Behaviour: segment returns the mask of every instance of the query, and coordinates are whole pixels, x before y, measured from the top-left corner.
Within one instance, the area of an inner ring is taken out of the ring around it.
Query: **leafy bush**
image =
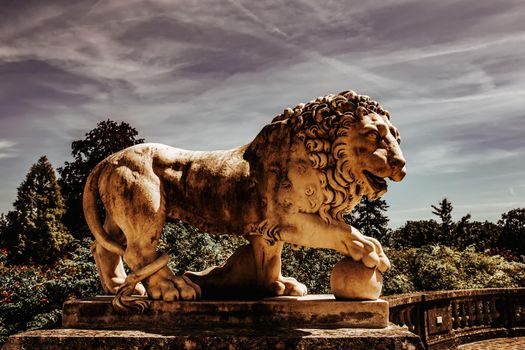
[[[203,232],[192,226],[180,221],[176,221],[165,226],[159,245],[159,250],[169,254],[171,258],[168,265],[174,273],[180,275],[187,271],[200,271],[212,266],[223,264],[230,255],[239,247],[248,243],[245,239],[241,237],[229,235],[212,235]]]
[[[293,250],[290,245],[285,245],[282,256],[282,265],[283,275],[296,278],[299,282],[303,283],[307,286],[309,294],[325,294],[330,293],[330,273],[334,266],[343,256],[333,250],[323,249],[301,248],[297,250]]]
[[[491,256],[476,252],[473,247],[461,252],[445,246],[433,245],[419,248],[413,248],[396,251],[391,249],[387,250],[393,266],[392,270],[385,274],[384,295],[420,291],[507,287],[525,287],[525,263],[511,262],[500,256]]]
[[[52,328],[60,325],[62,305],[66,300],[91,296],[100,293],[100,285],[95,266],[88,248],[91,243],[86,239],[81,245],[78,241],[68,259],[60,260],[52,267],[47,267],[35,265],[22,266],[18,265],[10,266],[5,265],[5,261],[0,260],[0,345],[11,334],[30,329]]]

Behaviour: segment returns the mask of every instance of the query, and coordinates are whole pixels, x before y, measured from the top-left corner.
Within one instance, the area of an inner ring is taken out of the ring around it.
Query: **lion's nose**
[[[397,156],[392,157],[389,162],[391,167],[393,167],[399,169],[404,168],[406,162],[404,158],[396,155]]]

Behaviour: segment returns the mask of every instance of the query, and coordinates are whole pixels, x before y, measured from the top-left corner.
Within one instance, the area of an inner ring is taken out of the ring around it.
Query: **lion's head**
[[[308,157],[313,168],[319,171],[319,180],[324,193],[324,201],[319,207],[319,215],[324,221],[341,220],[344,213],[351,211],[364,195],[373,200],[381,197],[387,190],[386,177],[399,182],[406,174],[405,161],[399,145],[400,139],[397,129],[391,124],[388,112],[367,96],[359,95],[352,91],[346,91],[335,95],[328,95],[298,106],[293,109],[288,108],[273,120],[259,135],[264,141],[272,143],[277,137],[288,138],[290,134],[299,142],[304,143]],[[258,142],[259,147],[264,147],[264,142]]]

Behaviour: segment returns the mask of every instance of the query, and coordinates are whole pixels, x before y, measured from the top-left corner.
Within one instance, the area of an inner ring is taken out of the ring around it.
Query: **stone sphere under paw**
[[[375,300],[379,298],[382,289],[383,279],[381,272],[374,268],[367,268],[362,262],[358,262],[346,256],[336,264],[332,270],[330,280],[331,290],[337,299],[356,300]]]

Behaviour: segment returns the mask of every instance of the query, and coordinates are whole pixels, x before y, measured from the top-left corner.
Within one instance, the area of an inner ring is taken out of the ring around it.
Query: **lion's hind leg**
[[[121,256],[106,249],[95,240],[92,245],[91,249],[103,288],[108,294],[116,294],[120,286],[125,282],[127,275],[124,268]],[[104,226],[105,231],[116,240],[123,240],[123,234],[119,227],[114,223],[112,219],[108,216],[105,221]],[[145,295],[146,293],[144,286],[140,283],[135,285],[133,294],[138,295]]]
[[[166,264],[161,267],[152,269],[151,274],[147,272],[159,261],[159,255],[157,251],[157,247],[165,221],[165,216],[163,208],[164,204],[160,192],[155,183],[144,180],[140,183],[133,184],[131,190],[134,194],[132,202],[122,201],[120,209],[123,214],[120,218],[119,224],[126,237],[126,247],[124,255],[124,260],[137,277],[143,273],[145,277],[142,282],[146,289],[149,298],[167,301],[180,300],[194,300],[200,298],[200,288],[185,277],[175,276]],[[126,283],[135,283],[134,278],[130,278]],[[127,289],[131,286],[127,285],[122,287]]]

